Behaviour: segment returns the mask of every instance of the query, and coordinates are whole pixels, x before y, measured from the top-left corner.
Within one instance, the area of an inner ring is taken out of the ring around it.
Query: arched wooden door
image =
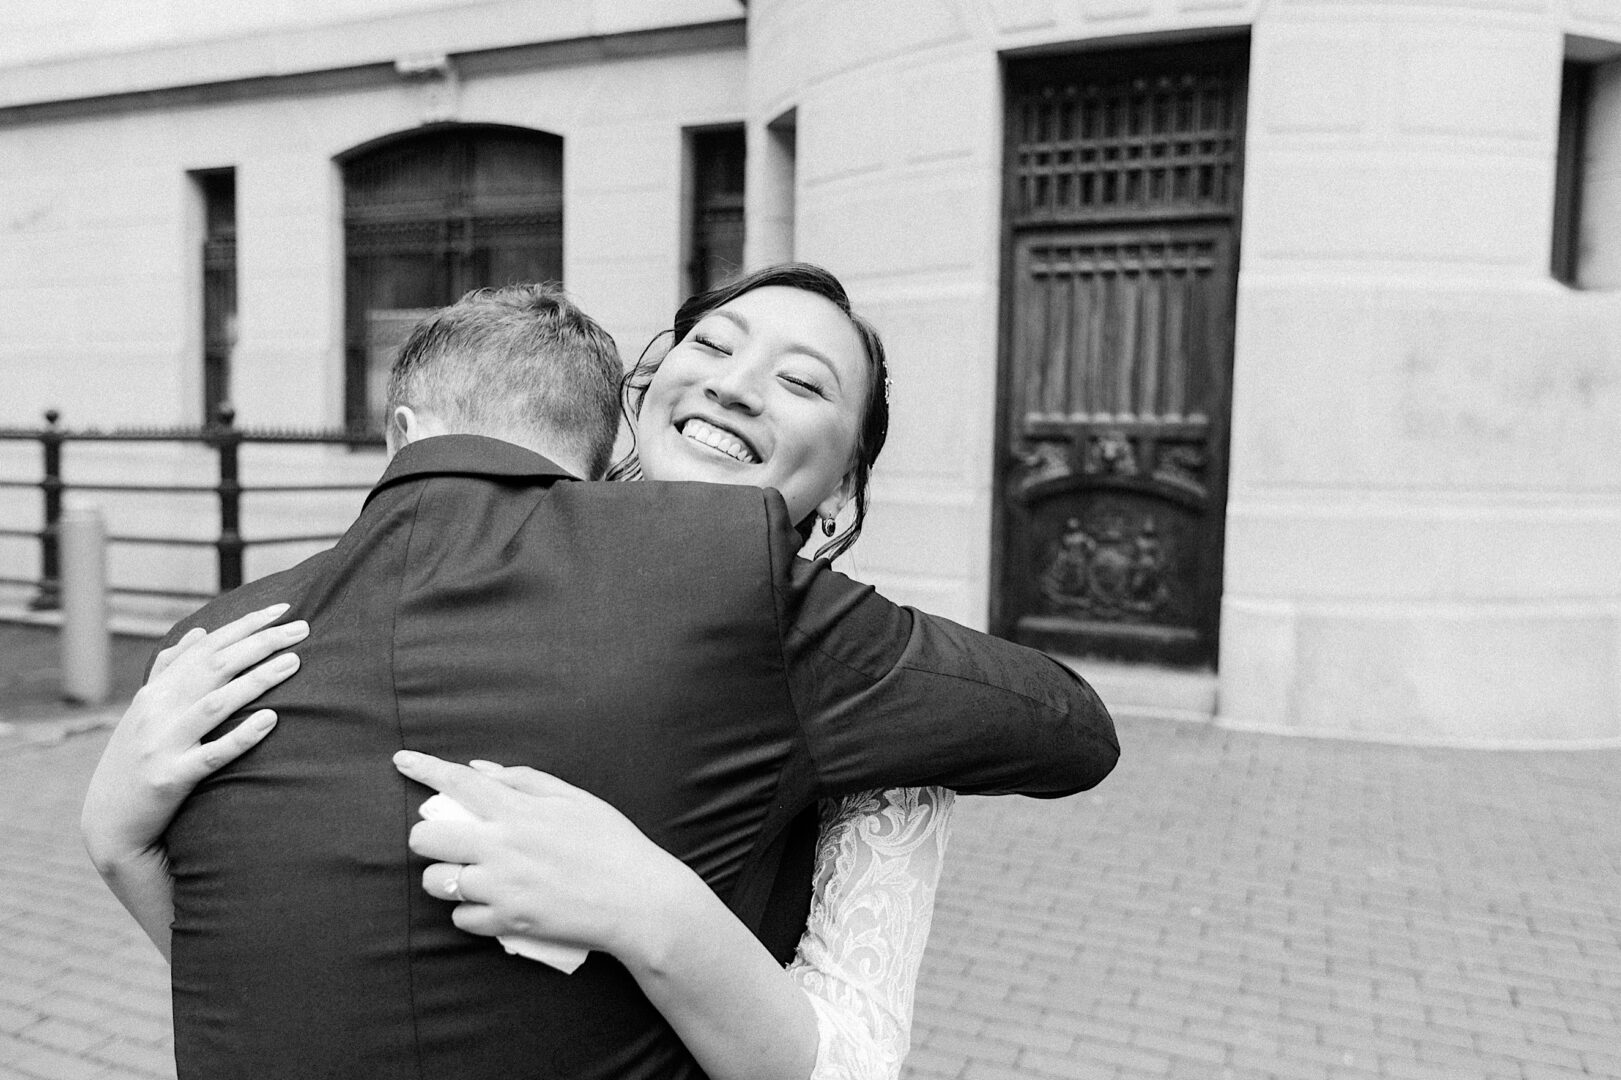
[[[410,329],[427,311],[453,302],[472,288],[562,279],[562,139],[556,135],[519,129],[471,125],[435,129],[394,139],[352,154],[342,161],[345,216],[346,317],[346,419],[351,427],[380,428],[388,370],[394,353]]]
[[[1240,188],[1246,46],[1233,42],[1083,55],[1009,66],[1007,245],[1000,422],[1005,458],[998,479],[997,562],[992,625],[1005,636],[1060,653],[1189,664],[1214,663],[1219,609]]]

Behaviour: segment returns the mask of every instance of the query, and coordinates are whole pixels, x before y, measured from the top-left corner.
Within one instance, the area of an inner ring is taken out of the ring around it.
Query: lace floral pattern
[[[949,789],[925,788],[868,792],[822,803],[814,887],[807,928],[788,972],[808,995],[819,1021],[819,1047],[811,1080],[895,1080],[908,1049],[917,975],[930,928],[954,795]]]

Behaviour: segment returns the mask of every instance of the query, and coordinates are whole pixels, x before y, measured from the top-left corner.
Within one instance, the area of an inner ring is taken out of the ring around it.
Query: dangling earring
[[[829,515],[821,518],[821,527],[825,536],[832,537],[835,533],[837,525],[833,516]]]

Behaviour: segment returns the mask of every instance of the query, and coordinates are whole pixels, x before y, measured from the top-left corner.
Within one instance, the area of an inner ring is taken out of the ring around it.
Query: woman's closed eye
[[[792,373],[784,373],[779,376],[783,382],[802,391],[824,398],[828,396],[825,385],[817,379],[805,375]]]
[[[702,333],[695,333],[692,338],[695,343],[711,351],[730,356],[731,351],[730,346],[722,342],[715,336]]]

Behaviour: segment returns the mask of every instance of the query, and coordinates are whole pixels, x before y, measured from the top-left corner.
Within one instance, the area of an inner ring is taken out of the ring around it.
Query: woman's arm
[[[943,862],[955,793],[941,787],[870,792],[823,803],[812,904],[806,929],[788,973],[810,998],[818,1014],[820,1037],[814,1080],[895,1080],[909,1049],[915,987],[932,920],[935,894]]]
[[[818,1041],[817,1018],[809,1001],[767,951],[691,869],[652,842],[613,806],[547,773],[478,763],[478,770],[407,750],[394,756],[403,775],[456,799],[476,820],[424,820],[412,827],[411,850],[436,861],[424,871],[423,888],[438,898],[461,901],[451,914],[456,927],[485,936],[521,935],[604,951],[623,963],[712,1080],[807,1080],[813,1067]]]
[[[713,1080],[790,1080],[894,1077],[906,1048],[912,990],[917,965],[926,931],[950,794],[916,793],[867,797],[866,810],[823,837],[813,926],[789,975],[692,870],[651,842],[613,807],[547,773],[481,764],[477,770],[406,752],[395,759],[400,772],[458,800],[476,821],[424,821],[412,829],[411,848],[436,862],[424,871],[423,886],[433,896],[462,901],[451,915],[457,927],[486,936],[524,935],[600,949],[619,958]],[[898,904],[922,918],[922,924],[892,928],[871,917]],[[892,929],[903,935],[887,946],[874,938]]]
[[[273,728],[276,714],[266,708],[255,712],[215,740],[201,741],[209,732],[298,669],[298,656],[288,653],[260,662],[305,638],[309,625],[301,621],[269,626],[289,609],[282,603],[245,616],[210,633],[195,628],[157,656],[149,680],[136,695],[113,732],[88,786],[81,816],[81,833],[89,856],[106,883],[167,959],[172,918],[172,886],[161,836],[184,799],[201,780],[258,744]]]

